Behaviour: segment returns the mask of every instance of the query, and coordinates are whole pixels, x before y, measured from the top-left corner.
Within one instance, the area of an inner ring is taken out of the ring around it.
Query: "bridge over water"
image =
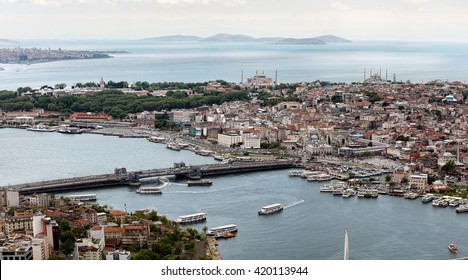
[[[88,188],[107,187],[121,185],[130,185],[139,182],[139,179],[154,177],[161,177],[174,175],[178,177],[195,178],[206,176],[215,176],[227,174],[259,171],[290,168],[298,165],[294,162],[286,161],[235,161],[237,162],[222,164],[211,164],[190,166],[186,166],[182,163],[176,164],[171,168],[152,169],[128,172],[124,168],[116,169],[114,173],[61,179],[4,186],[2,187],[18,189],[21,194],[28,194],[46,192],[55,192],[78,189]]]

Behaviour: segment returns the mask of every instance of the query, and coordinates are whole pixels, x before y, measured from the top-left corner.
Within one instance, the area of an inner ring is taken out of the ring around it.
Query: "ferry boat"
[[[225,234],[230,233],[236,233],[238,230],[236,225],[234,224],[231,224],[222,226],[219,227],[211,228],[207,230],[206,235],[215,237],[216,238],[220,238],[224,237]]]
[[[328,174],[324,173],[318,173],[320,174],[316,174],[307,176],[307,180],[310,181],[328,181],[334,179],[334,177]]]
[[[463,199],[460,197],[461,198],[455,197],[449,200],[449,206],[454,207],[460,206],[459,205]]]
[[[208,179],[201,179],[197,180],[188,180],[187,183],[188,186],[210,186],[212,185],[212,181]]]
[[[419,194],[411,192],[407,192],[409,193],[405,193],[404,196],[405,199],[416,199],[419,195]]]
[[[304,171],[305,170],[290,170],[289,172],[289,176],[292,176],[297,177],[301,176]]]
[[[181,224],[194,223],[205,221],[207,219],[206,217],[206,213],[196,213],[194,214],[179,216],[175,221]]]
[[[320,191],[323,192],[333,192],[333,186],[331,185],[325,184],[321,186],[320,187]]]
[[[456,212],[459,213],[461,213],[468,212],[468,204],[463,204],[465,205],[461,205],[456,208]]]
[[[345,189],[342,194],[342,197],[347,198],[348,198],[355,195],[356,193],[354,189],[348,188],[349,189]]]
[[[93,201],[97,199],[97,198],[96,194],[81,194],[79,195],[71,195],[67,196],[70,200],[79,201]]]
[[[181,148],[178,144],[174,143],[167,143],[166,146],[166,148],[177,151],[180,151],[181,149]]]
[[[435,198],[435,196],[431,194],[428,194],[423,197],[422,198],[422,202],[424,203],[428,203],[434,200]]]
[[[283,209],[283,208],[282,204],[273,204],[271,205],[265,206],[261,208],[258,212],[259,215],[266,215],[271,214],[282,211]]]
[[[364,198],[365,196],[366,191],[363,189],[359,189],[357,193],[357,197],[360,198]]]
[[[57,130],[53,128],[51,128],[48,126],[43,124],[39,124],[34,126],[26,128],[26,130],[30,131],[41,132],[54,132]]]
[[[448,245],[448,248],[451,252],[456,254],[458,251],[458,249],[456,245],[457,244],[451,243]]]
[[[76,127],[60,126],[58,130],[57,131],[58,133],[69,134],[81,134],[82,132],[82,130],[80,128]]]
[[[158,187],[140,187],[136,192],[140,194],[162,194],[162,188]]]
[[[379,194],[377,189],[371,189],[370,193],[370,197],[372,198],[376,198],[380,195]]]

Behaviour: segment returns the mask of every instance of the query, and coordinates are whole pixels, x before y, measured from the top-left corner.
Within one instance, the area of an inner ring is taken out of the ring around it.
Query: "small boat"
[[[454,243],[450,243],[448,246],[448,248],[452,253],[456,253],[458,252],[458,248],[457,247]]]
[[[188,186],[210,186],[212,185],[212,181],[208,179],[201,179],[197,180],[188,180],[187,183]]]
[[[166,146],[166,148],[177,151],[180,151],[181,149],[181,148],[178,144],[174,143],[167,143]]]
[[[231,238],[236,236],[236,234],[234,233],[225,233],[224,235],[223,233],[223,238]]]
[[[261,208],[258,212],[259,215],[266,215],[282,211],[283,209],[283,208],[282,204],[274,204],[266,206],[265,206]]]
[[[456,208],[456,213],[461,213],[468,212],[468,204],[463,204],[465,205],[461,205]]]

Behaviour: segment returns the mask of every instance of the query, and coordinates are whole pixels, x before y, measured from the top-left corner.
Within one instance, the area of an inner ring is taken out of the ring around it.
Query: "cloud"
[[[329,5],[334,9],[341,10],[350,10],[351,8],[350,6],[345,4],[341,2],[333,2]]]

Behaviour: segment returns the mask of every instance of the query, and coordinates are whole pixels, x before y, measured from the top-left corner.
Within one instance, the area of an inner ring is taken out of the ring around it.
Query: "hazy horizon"
[[[105,39],[114,40],[123,38],[131,40],[181,34],[207,37],[220,33],[243,34],[255,37],[280,37],[307,38],[330,34],[351,40],[434,41],[464,41],[468,32],[468,19],[464,13],[468,8],[468,1],[456,0],[448,2],[440,0],[387,0],[378,1],[362,0],[334,1],[318,0],[314,1],[300,0],[151,0],[78,0],[0,0],[0,25],[9,27],[0,30],[0,38],[15,40],[36,39]]]

